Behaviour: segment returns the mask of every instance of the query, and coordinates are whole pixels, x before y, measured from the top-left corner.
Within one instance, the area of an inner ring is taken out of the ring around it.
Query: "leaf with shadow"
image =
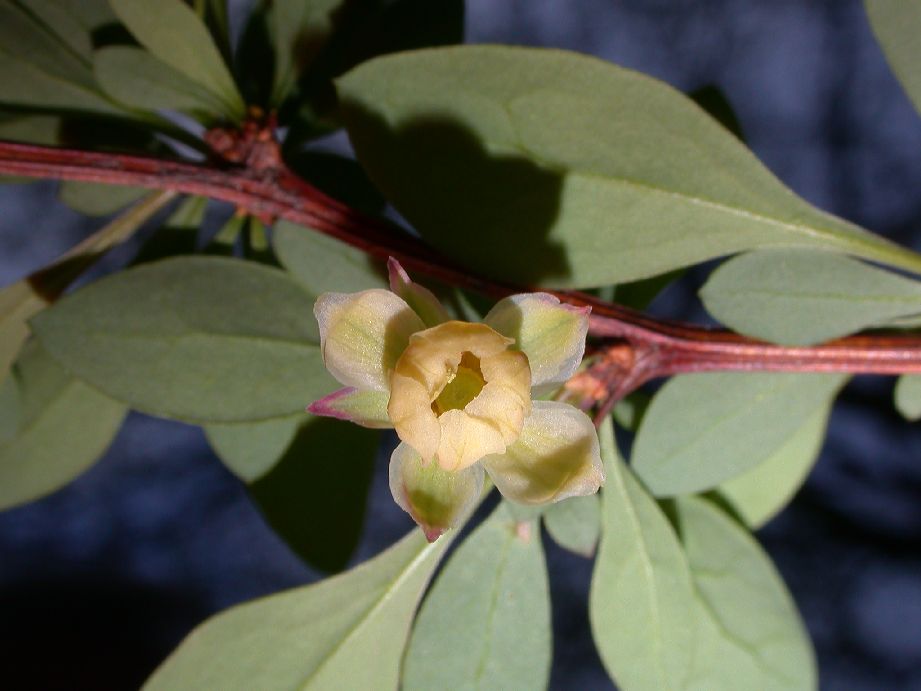
[[[268,522],[293,550],[312,565],[328,572],[340,571],[345,567],[360,538],[376,452],[380,437],[379,433],[339,421],[301,415],[252,424],[208,425],[206,431],[210,444],[229,468],[248,483],[250,492]]]
[[[688,96],[712,117],[741,141],[745,142],[745,136],[737,116],[731,104],[723,91],[714,85],[705,85],[689,93]]]
[[[495,278],[536,285],[549,278],[559,279],[569,276],[569,263],[561,245],[548,236],[559,215],[563,176],[540,167],[523,156],[488,152],[474,133],[457,120],[435,115],[408,120],[398,128],[391,127],[384,119],[354,101],[349,103],[344,114],[357,155],[377,186],[431,245],[464,266]]]

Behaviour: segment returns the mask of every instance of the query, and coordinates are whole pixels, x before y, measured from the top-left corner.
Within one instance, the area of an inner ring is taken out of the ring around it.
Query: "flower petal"
[[[440,429],[440,438],[436,456],[439,465],[447,471],[460,471],[474,464],[485,456],[500,453],[506,450],[507,444],[499,427],[490,420],[469,415],[464,410],[448,410],[437,419]]]
[[[444,307],[430,290],[412,281],[407,273],[396,259],[389,257],[387,264],[391,291],[403,299],[417,314],[428,327],[432,327],[450,320],[450,316]]]
[[[315,415],[335,418],[352,422],[365,427],[374,428],[389,428],[393,427],[387,412],[387,407],[389,396],[386,392],[356,389],[352,387],[347,387],[339,390],[313,403],[307,407],[307,411]]]
[[[580,308],[561,303],[558,298],[546,293],[530,293],[514,295],[503,299],[492,308],[483,321],[503,335],[515,339],[515,347],[527,355],[531,369],[533,386],[548,390],[558,387],[574,374],[580,363],[584,354],[590,307]]]
[[[506,498],[525,504],[542,504],[555,502],[573,496],[582,496],[595,493],[604,482],[604,473],[600,454],[598,437],[592,422],[585,413],[565,403],[546,401],[534,401],[531,415],[526,419],[519,439],[507,449],[504,454],[488,456],[482,463],[499,490]]]
[[[347,386],[378,391],[389,391],[391,370],[407,345],[412,334],[425,328],[420,318],[401,298],[384,289],[373,289],[353,294],[337,293],[325,293],[318,298],[314,311],[319,324],[322,354],[327,368],[336,379]]]
[[[392,454],[389,471],[390,488],[397,504],[407,512],[423,530],[428,540],[432,542],[446,530],[458,525],[483,490],[484,471],[478,464],[457,472],[446,471],[436,463],[423,464],[420,455],[405,442],[401,442]]]

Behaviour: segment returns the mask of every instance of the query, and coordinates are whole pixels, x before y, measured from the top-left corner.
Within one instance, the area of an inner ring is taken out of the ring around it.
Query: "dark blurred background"
[[[0,664],[7,689],[133,689],[195,624],[231,604],[317,579],[320,575],[302,564],[267,526],[240,483],[217,461],[198,429],[133,413],[103,460],[73,484],[43,500],[0,515]],[[737,112],[749,146],[780,178],[811,203],[921,250],[921,121],[887,67],[857,0],[641,0],[467,0],[467,41],[563,47],[587,53],[651,74],[687,91],[709,84],[721,88]],[[832,416],[830,433],[815,471],[790,507],[758,534],[778,564],[803,614],[818,651],[822,688],[850,690],[921,689],[921,429],[901,420],[891,406],[892,379],[859,377],[845,390]],[[53,183],[0,186],[0,283],[9,283],[45,263],[100,225],[57,204]],[[556,633],[552,689],[611,689],[590,641],[586,610],[590,563],[548,544]],[[379,457],[364,535],[354,562],[366,559],[397,539],[412,525],[391,500],[386,483],[386,458]],[[698,270],[655,303],[656,312],[685,318],[702,318],[694,292],[706,273]]]

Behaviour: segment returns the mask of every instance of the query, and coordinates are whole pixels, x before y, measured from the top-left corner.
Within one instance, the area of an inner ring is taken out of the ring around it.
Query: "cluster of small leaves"
[[[913,327],[921,311],[919,282],[891,270],[921,273],[921,257],[809,205],[780,184],[734,135],[687,97],[654,79],[591,58],[557,51],[492,47],[439,48],[371,59],[378,54],[460,41],[464,6],[455,0],[258,1],[234,41],[224,0],[4,0],[0,5],[0,138],[169,155],[205,150],[201,128],[240,125],[253,106],[278,113],[287,162],[313,182],[371,214],[392,203],[429,244],[478,273],[524,284],[611,291],[623,302],[646,302],[686,266],[729,255],[700,292],[710,314],[741,333],[784,344],[806,345],[869,328]],[[429,546],[417,530],[366,564],[313,585],[237,607],[206,622],[156,671],[147,688],[535,688],[547,685],[551,656],[549,589],[540,528],[573,553],[596,558],[590,598],[591,627],[605,668],[623,689],[808,689],[817,685],[813,653],[790,597],[771,563],[749,535],[790,501],[819,452],[831,406],[847,377],[833,374],[699,374],[671,379],[647,403],[638,394],[615,411],[616,421],[635,435],[629,466],[619,457],[610,420],[600,430],[608,483],[600,496],[568,500],[534,513],[503,502],[452,553],[423,601],[427,586],[457,536],[451,532]],[[66,484],[101,455],[129,409],[201,425],[219,458],[246,484],[268,520],[309,563],[331,572],[345,568],[360,534],[378,433],[303,414],[304,405],[335,388],[322,363],[311,304],[322,291],[354,291],[386,285],[381,268],[357,250],[284,221],[267,232],[257,220],[235,216],[197,253],[207,201],[190,197],[163,215],[174,195],[62,184],[61,200],[86,213],[105,216],[142,197],[60,262],[0,291],[0,509],[31,501]],[[918,45],[921,11],[889,0],[866,0],[872,25],[915,104],[921,103]],[[128,268],[56,300],[80,270],[153,217],[157,231]],[[364,173],[348,160],[304,149],[305,142],[345,125]],[[921,417],[921,378],[902,378],[896,402],[907,417]],[[444,295],[462,319],[475,312],[469,297],[448,289]]]

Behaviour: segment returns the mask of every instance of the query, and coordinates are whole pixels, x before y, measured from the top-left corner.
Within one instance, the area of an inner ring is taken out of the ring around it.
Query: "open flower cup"
[[[324,361],[331,374],[345,387],[308,406],[310,412],[376,428],[394,428],[401,441],[390,458],[390,486],[396,502],[413,517],[431,541],[459,522],[481,493],[486,472],[506,499],[535,506],[596,492],[605,480],[596,431],[587,414],[566,403],[534,398],[552,393],[574,374],[584,354],[589,309],[574,308],[545,293],[518,294],[502,299],[479,324],[453,320],[431,291],[412,282],[397,260],[388,261],[391,290],[375,289],[350,294],[324,293],[315,304]]]

